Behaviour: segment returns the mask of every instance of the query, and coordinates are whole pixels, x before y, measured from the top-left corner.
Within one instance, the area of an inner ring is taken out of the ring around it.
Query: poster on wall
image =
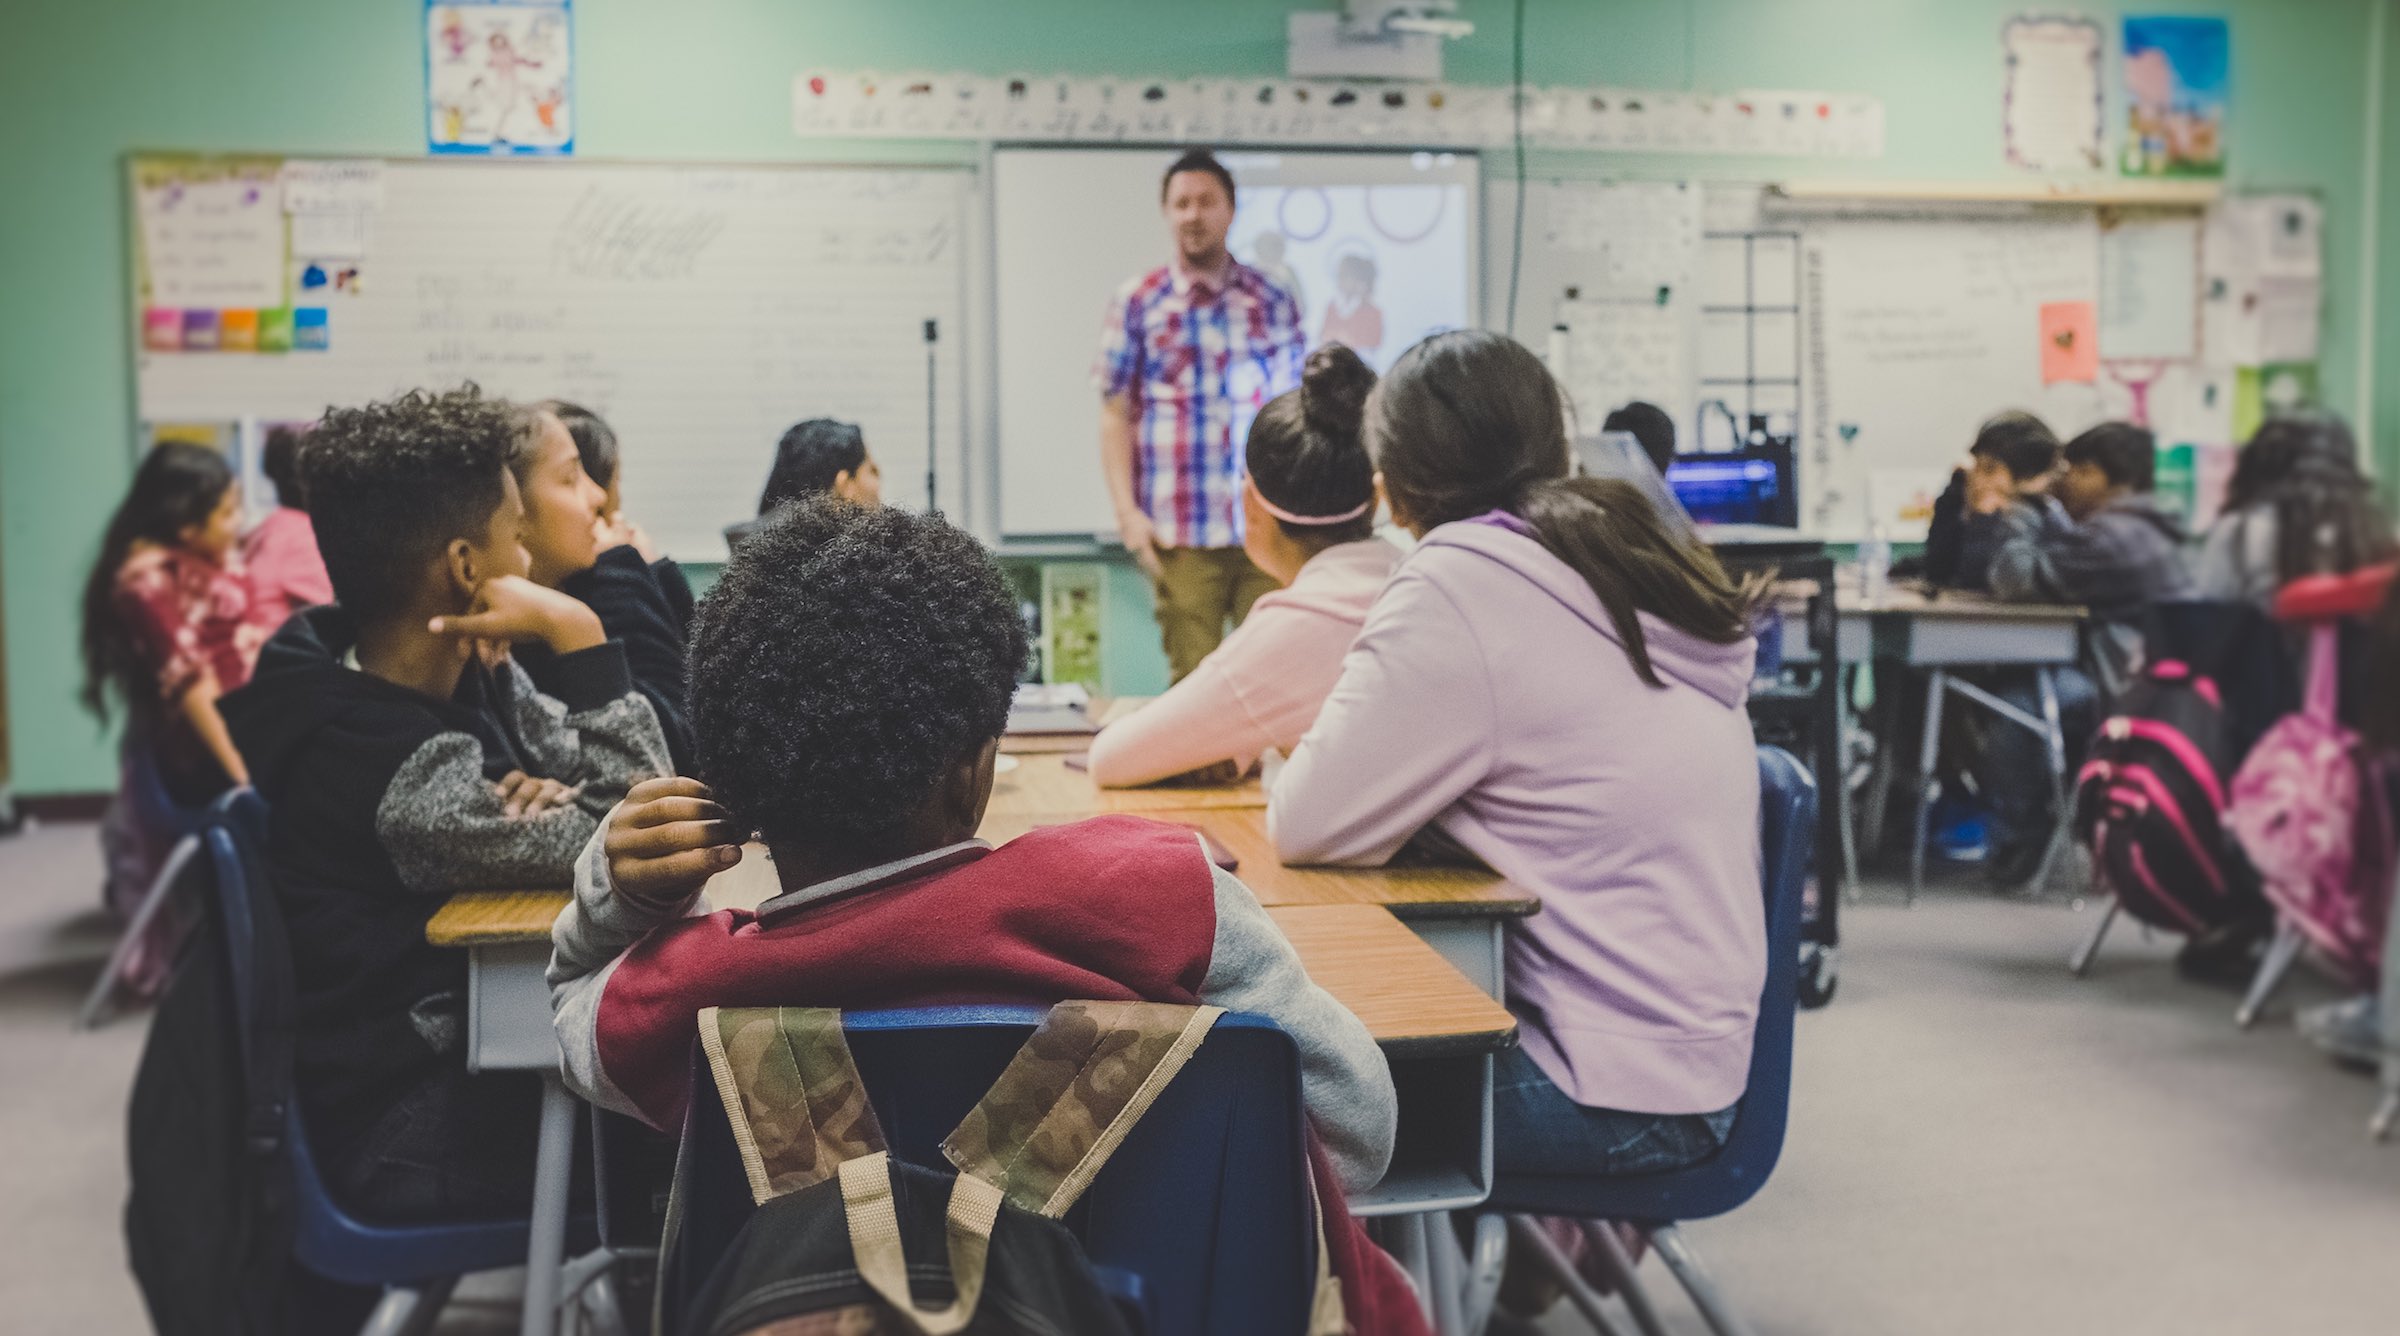
[[[429,151],[439,154],[509,155],[571,153],[573,149],[572,11],[569,0],[428,0],[425,10],[426,113]]]
[[[2102,148],[2104,103],[2102,73],[2104,34],[2101,24],[2088,18],[2029,16],[2010,20],[2003,28],[2005,70],[2003,116],[2006,157],[2013,166],[2038,171],[2098,171],[2105,167]]]
[[[2217,178],[2223,176],[2229,88],[2229,28],[2224,18],[2128,17],[2123,20],[2123,73],[2127,120],[2121,158],[2125,176]]]

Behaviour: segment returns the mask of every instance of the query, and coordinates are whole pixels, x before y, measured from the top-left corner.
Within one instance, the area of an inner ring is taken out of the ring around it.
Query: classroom
[[[874,0],[232,0],[29,8],[1,47],[0,641],[0,1137],[16,1165],[0,1216],[0,1327],[176,1336],[757,1336],[796,1332],[1715,1336],[2389,1333],[2400,1316],[2400,783],[2400,0]]]

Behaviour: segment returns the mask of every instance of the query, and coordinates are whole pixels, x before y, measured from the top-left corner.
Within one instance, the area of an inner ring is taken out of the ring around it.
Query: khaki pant
[[[1228,620],[1238,627],[1258,597],[1279,587],[1273,579],[1253,565],[1241,547],[1218,548],[1167,548],[1159,550],[1162,572],[1154,584],[1156,611],[1173,680],[1181,681],[1223,640]]]

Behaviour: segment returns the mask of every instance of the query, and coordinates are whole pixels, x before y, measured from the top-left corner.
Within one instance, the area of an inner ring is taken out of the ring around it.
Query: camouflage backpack
[[[672,1329],[693,1336],[1011,1336],[1058,1332],[1129,1336],[1139,1325],[1118,1307],[1074,1236],[1058,1222],[1204,1039],[1222,1010],[1148,1003],[1066,1002],[1054,1007],[940,1149],[959,1172],[953,1177],[893,1159],[849,1049],[838,1010],[798,1008],[708,1009],[699,1014],[701,1047],[757,1211],[740,1227]],[[1339,1295],[1320,1263],[1319,1312],[1339,1331]],[[666,1254],[688,1247],[679,1204],[670,1204]],[[677,1197],[685,1192],[685,1167],[678,1165]]]

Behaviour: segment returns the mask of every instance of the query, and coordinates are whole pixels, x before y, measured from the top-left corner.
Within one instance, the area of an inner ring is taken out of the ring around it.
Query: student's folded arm
[[[1296,952],[1247,887],[1231,874],[1217,869],[1215,879],[1216,927],[1210,967],[1200,990],[1204,1003],[1267,1016],[1292,1037],[1299,1052],[1305,1106],[1347,1189],[1357,1191],[1379,1182],[1389,1165],[1397,1123],[1396,1094],[1386,1059],[1361,1021],[1308,977]]]
[[[513,659],[504,666],[504,687],[518,733],[544,777],[583,786],[581,804],[590,817],[604,813],[640,780],[672,774],[673,763],[656,714],[648,700],[635,690],[622,644],[613,641],[558,657],[554,664],[558,699],[543,696]]]
[[[2057,578],[2051,566],[2051,547],[2072,532],[2071,527],[2055,520],[2046,508],[2056,504],[2044,497],[2035,508],[2012,508],[2005,523],[2005,533],[1994,549],[1989,572],[1989,588],[1995,597],[2010,602],[2042,602],[2057,598]]]
[[[1088,763],[1091,780],[1100,787],[1128,787],[1151,783],[1230,759],[1246,765],[1272,744],[1246,710],[1214,654],[1162,696],[1105,728],[1092,740]]]
[[[1483,649],[1455,604],[1436,584],[1405,567],[1378,599],[1318,719],[1278,776],[1269,795],[1268,830],[1280,856],[1288,862],[1374,866],[1386,862],[1415,834],[1481,780],[1489,768],[1497,713]],[[1548,652],[1530,645],[1523,652]]]
[[[448,895],[470,890],[538,889],[564,885],[577,852],[596,829],[595,815],[573,804],[526,816],[507,816],[493,784],[483,776],[481,743],[465,733],[445,732],[430,738],[402,763],[386,790],[375,814],[376,833],[404,885],[424,895]]]
[[[600,1059],[597,1034],[599,1008],[609,980],[625,951],[653,928],[679,915],[648,907],[616,893],[609,871],[605,846],[608,820],[604,817],[575,861],[573,900],[555,921],[552,932],[553,954],[546,975],[552,994],[554,1028],[562,1057],[562,1074],[568,1087],[585,1100],[635,1117],[642,1116],[631,1100],[609,1080]]]

